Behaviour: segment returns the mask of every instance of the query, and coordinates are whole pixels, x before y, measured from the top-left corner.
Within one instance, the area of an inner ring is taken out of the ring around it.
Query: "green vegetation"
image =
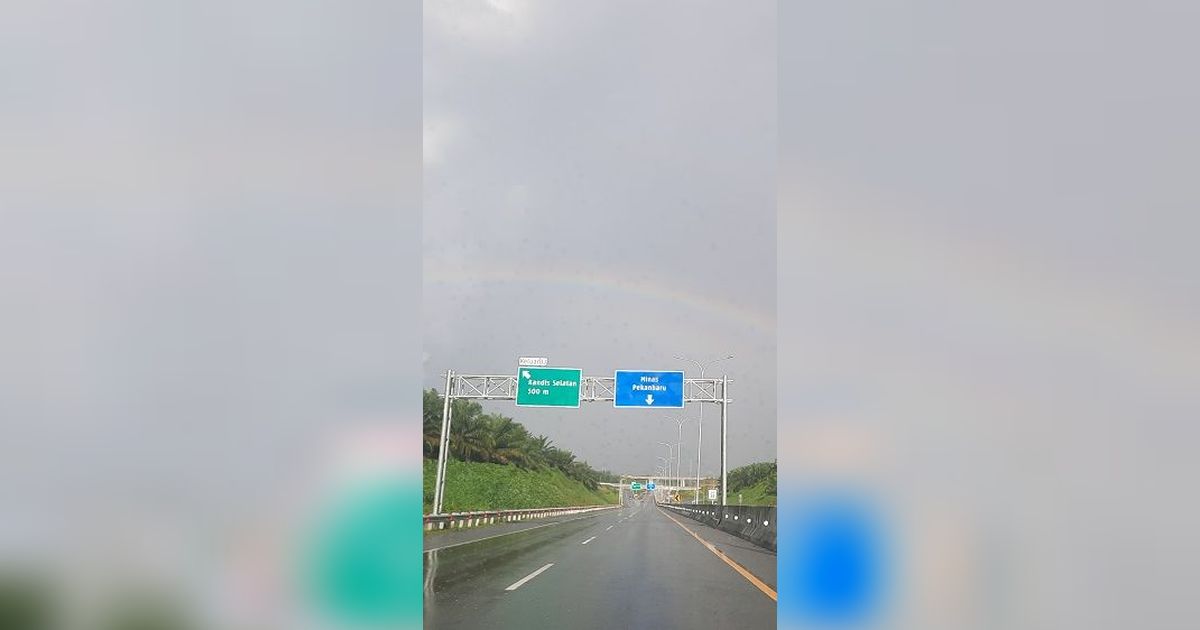
[[[775,494],[767,491],[767,481],[761,481],[759,483],[733,491],[732,490],[729,496],[730,503],[736,503],[740,505],[768,505],[772,506],[777,504],[777,498]]]
[[[59,604],[55,599],[50,586],[41,576],[12,571],[7,569],[0,574],[0,628],[9,629],[48,630],[60,626],[53,612]]]
[[[610,472],[596,470],[567,450],[556,446],[545,436],[533,435],[520,423],[504,415],[484,412],[478,402],[454,399],[449,444],[450,460],[447,464],[447,477],[453,482],[447,484],[443,510],[454,511],[617,503],[616,491],[600,486],[599,482],[616,483],[620,477]],[[435,389],[423,391],[423,447],[424,455],[425,513],[431,509],[444,399]]]
[[[476,462],[465,462],[451,459],[447,464],[448,480],[443,507],[446,512],[606,504],[614,504],[618,501],[616,490],[606,487],[590,490],[578,481],[567,477],[559,470],[550,468],[535,470],[500,464]],[[431,513],[436,471],[436,460],[426,459],[424,463],[424,513]]]
[[[737,468],[728,473],[729,487],[729,501],[739,503],[743,505],[777,505],[777,463],[773,461],[755,463]],[[738,494],[742,495],[739,502]]]

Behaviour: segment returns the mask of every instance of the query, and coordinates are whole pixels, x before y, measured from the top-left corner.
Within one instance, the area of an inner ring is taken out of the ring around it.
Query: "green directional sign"
[[[636,491],[641,490],[642,488],[642,484],[638,482],[633,482],[631,485],[631,490]]]
[[[518,370],[516,401],[516,406],[547,407],[561,407],[578,408],[580,404],[580,390],[583,370],[572,368],[530,367],[523,367]]]

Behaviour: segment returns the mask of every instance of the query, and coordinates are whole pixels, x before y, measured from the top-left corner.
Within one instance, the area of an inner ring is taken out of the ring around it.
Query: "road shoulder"
[[[727,532],[712,527],[699,521],[693,520],[659,507],[660,513],[669,516],[747,570],[773,589],[777,589],[777,554]]]

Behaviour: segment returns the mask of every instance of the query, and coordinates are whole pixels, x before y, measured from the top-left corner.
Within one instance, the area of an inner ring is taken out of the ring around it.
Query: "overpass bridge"
[[[647,477],[634,478],[630,477],[631,481],[639,481],[644,484],[647,480],[654,482],[657,490],[688,491],[693,492],[697,489],[695,485],[674,485],[667,483],[660,479],[653,477],[645,478]],[[628,490],[631,482],[627,481],[623,483],[598,482],[598,485],[615,488]],[[705,489],[702,485],[701,490]]]

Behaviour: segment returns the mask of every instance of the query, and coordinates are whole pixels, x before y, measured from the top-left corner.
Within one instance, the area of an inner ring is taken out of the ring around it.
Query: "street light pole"
[[[673,445],[667,442],[661,442],[660,440],[659,444],[663,445],[668,447],[668,452],[667,473],[668,481],[670,481],[671,471],[670,469],[672,460],[671,455],[671,450]]]
[[[686,419],[681,419],[678,424],[677,449],[677,454],[676,469],[678,482],[676,486],[682,488],[683,484],[681,467],[682,461],[682,426],[686,421]]]
[[[661,456],[657,456],[657,460],[662,460],[664,463],[656,467],[656,476],[664,474],[669,477],[669,472],[663,472],[669,470],[670,462],[669,458],[665,458]],[[657,497],[657,487],[655,496]],[[647,489],[648,494],[650,489]]]
[[[699,503],[701,468],[701,453],[702,437],[703,415],[704,405],[701,403],[698,425],[698,436],[697,455],[696,478],[697,483],[696,494],[696,503]],[[705,367],[718,362],[732,359],[733,355],[731,354],[724,357],[703,363],[696,360],[679,356],[673,357],[677,360],[681,360],[690,362],[696,365],[700,373],[700,378],[705,378]]]
[[[665,419],[676,421],[678,425],[678,440],[676,444],[678,456],[676,463],[676,468],[678,484],[677,483],[678,488],[683,486],[681,470],[682,456],[681,448],[682,436],[682,426],[690,419],[684,418],[671,418],[669,417]]]
[[[721,458],[722,464],[721,468],[722,472],[721,488],[722,506],[727,505],[727,469],[726,465],[727,449],[727,412],[729,400],[727,394],[728,376],[723,374],[722,381],[722,401],[721,405],[722,423],[722,437]]]

